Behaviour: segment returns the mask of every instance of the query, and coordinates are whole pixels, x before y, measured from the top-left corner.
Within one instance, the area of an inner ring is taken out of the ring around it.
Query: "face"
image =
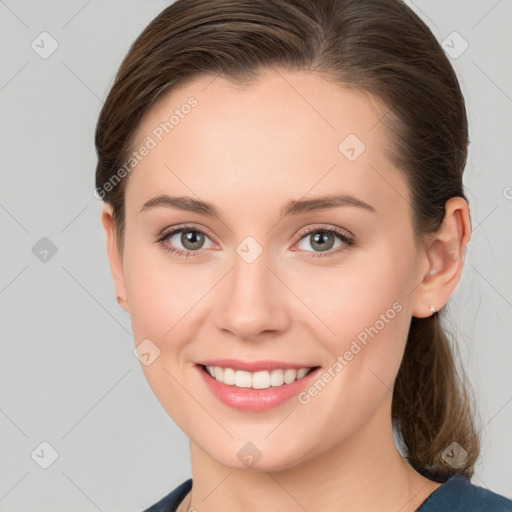
[[[280,71],[263,73],[251,87],[238,88],[219,78],[205,77],[181,86],[162,99],[144,119],[134,147],[141,157],[129,175],[125,196],[126,212],[122,271],[117,286],[126,297],[136,345],[143,344],[147,364],[142,365],[147,380],[162,406],[191,440],[222,465],[244,468],[243,450],[262,453],[258,467],[265,470],[289,467],[344,444],[355,432],[382,428],[382,421],[388,421],[393,383],[399,368],[411,318],[413,290],[427,269],[414,244],[409,191],[401,172],[385,157],[388,140],[381,119],[386,109],[371,96],[330,83],[313,73]],[[203,366],[217,366],[218,381],[207,374]],[[304,376],[293,368],[314,368]],[[215,215],[199,205],[195,201],[208,203]],[[171,201],[182,196],[190,201]]]

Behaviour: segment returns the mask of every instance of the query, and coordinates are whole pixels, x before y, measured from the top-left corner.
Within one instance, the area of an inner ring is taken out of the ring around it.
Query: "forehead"
[[[165,96],[151,109],[141,124],[133,149],[137,151],[144,146],[151,147],[131,170],[126,195],[127,206],[139,207],[154,195],[168,193],[194,195],[214,203],[233,202],[234,197],[248,209],[253,202],[260,209],[263,196],[270,207],[274,200],[277,208],[286,200],[299,198],[305,195],[321,195],[335,191],[353,194],[383,210],[398,202],[396,197],[408,198],[408,192],[403,176],[389,161],[385,151],[389,146],[387,129],[380,120],[387,110],[375,97],[361,91],[340,86],[309,72],[272,71],[261,74],[250,86],[238,87],[220,77],[206,76],[182,85]]]

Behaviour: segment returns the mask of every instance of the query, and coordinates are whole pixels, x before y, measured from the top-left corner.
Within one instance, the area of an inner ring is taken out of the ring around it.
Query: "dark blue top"
[[[416,512],[512,512],[512,501],[491,491],[474,485],[466,478],[457,475],[452,477],[438,487],[423,503]],[[192,479],[188,479],[159,501],[143,512],[175,512],[178,506],[192,487]]]

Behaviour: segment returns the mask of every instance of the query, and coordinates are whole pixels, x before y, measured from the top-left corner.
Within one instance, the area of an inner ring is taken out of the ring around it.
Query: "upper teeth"
[[[284,383],[288,384],[305,376],[311,368],[291,369],[277,369],[270,371],[263,371],[251,372],[239,370],[235,370],[231,368],[224,368],[213,366],[206,366],[208,373],[218,381],[228,385],[233,385],[246,388],[263,389],[271,387],[280,386]]]

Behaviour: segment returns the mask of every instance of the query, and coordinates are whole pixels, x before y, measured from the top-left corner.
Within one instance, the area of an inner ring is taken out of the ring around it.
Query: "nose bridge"
[[[260,332],[282,329],[287,315],[282,293],[277,288],[283,286],[268,267],[272,267],[269,254],[253,237],[248,237],[236,247],[236,253],[233,258],[233,267],[228,277],[229,283],[226,287],[224,293],[217,306],[218,310],[216,315],[218,328],[230,330],[234,334],[241,337],[256,337]]]

